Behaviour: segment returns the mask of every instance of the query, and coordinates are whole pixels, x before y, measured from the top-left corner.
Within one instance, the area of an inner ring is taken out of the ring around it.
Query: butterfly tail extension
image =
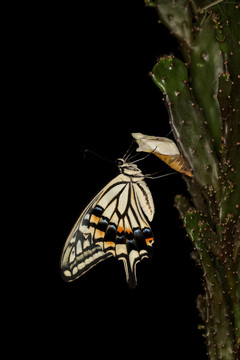
[[[136,265],[144,258],[148,258],[152,256],[152,249],[153,237],[151,229],[146,227],[142,229],[138,227],[134,229],[129,229],[128,227],[123,230],[118,228],[116,239],[116,255],[117,259],[123,261],[126,275],[126,280],[130,288],[136,288],[137,284]]]
[[[152,257],[152,245],[154,241],[152,231],[146,218],[146,214],[150,218],[152,218],[154,211],[154,207],[151,195],[145,182],[142,181],[131,185],[131,205],[129,206],[128,213],[123,219],[124,227],[125,251],[123,246],[121,249],[123,250],[121,255],[119,256],[124,262],[127,283],[131,288],[135,288],[137,284],[136,266],[142,259]],[[121,243],[121,239],[118,232],[117,241]]]

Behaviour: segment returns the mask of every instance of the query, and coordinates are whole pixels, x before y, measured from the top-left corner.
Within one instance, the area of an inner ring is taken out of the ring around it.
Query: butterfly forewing
[[[126,274],[126,278],[130,287],[135,287],[137,283],[136,272],[136,264],[145,257],[149,257],[153,239],[152,232],[148,222],[152,220],[154,212],[154,206],[151,194],[143,178],[134,177],[134,171],[132,177],[129,169],[127,175],[123,173],[119,175],[108,184],[90,203],[80,216],[68,238],[64,247],[62,257],[61,266],[63,277],[66,281],[71,281],[77,278],[101,261],[111,256],[123,261]]]
[[[97,205],[103,194],[107,192],[107,189],[111,188],[114,181],[111,181],[90,203],[80,216],[73,228],[66,242],[62,253],[61,264],[61,269],[64,280],[69,281],[73,281],[94,266],[99,262],[112,255],[111,253],[107,253],[103,251],[100,245],[94,242],[96,226],[104,209],[98,205]],[[102,233],[102,237],[104,237],[104,232],[99,230],[98,235]]]

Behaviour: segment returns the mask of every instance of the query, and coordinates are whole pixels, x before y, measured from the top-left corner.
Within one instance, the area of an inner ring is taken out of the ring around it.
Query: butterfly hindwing
[[[143,210],[149,204],[146,204],[146,200],[145,193],[140,195],[141,188],[139,187],[139,183],[129,183],[128,205],[125,213],[119,214],[119,219],[116,240],[116,258],[123,260],[126,274],[127,281],[130,287],[135,287],[137,283],[136,268],[137,263],[143,259],[151,256],[152,251],[153,235]],[[143,181],[144,189],[148,189],[145,183]]]
[[[144,258],[151,256],[151,248],[153,241],[153,236],[148,221],[151,221],[154,213],[154,207],[151,194],[146,184],[143,180],[133,181],[131,177],[123,174],[120,174],[107,185],[91,202],[81,215],[68,238],[63,251],[61,267],[64,279],[68,281],[72,281],[83,274],[99,262],[111,256],[123,261],[126,274],[126,279],[130,287],[135,287],[137,283],[136,272],[136,264]]]

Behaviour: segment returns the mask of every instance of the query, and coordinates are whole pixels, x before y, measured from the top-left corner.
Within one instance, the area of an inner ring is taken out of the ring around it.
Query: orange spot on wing
[[[96,229],[95,236],[96,239],[103,238],[104,238],[105,234],[105,232],[98,229]]]
[[[92,214],[90,219],[90,223],[91,222],[95,224],[98,224],[99,218],[99,217]]]
[[[109,247],[115,247],[115,243],[111,241],[108,241],[104,242],[104,245],[105,249]]]
[[[123,227],[119,226],[117,230],[117,232],[122,233],[123,231]]]
[[[154,241],[153,237],[145,239],[147,245],[149,246],[150,245],[151,246]]]

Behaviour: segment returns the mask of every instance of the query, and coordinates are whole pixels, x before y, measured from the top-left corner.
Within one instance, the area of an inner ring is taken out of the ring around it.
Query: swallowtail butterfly
[[[128,285],[133,288],[136,287],[137,282],[136,271],[136,264],[144,258],[147,258],[151,255],[152,245],[154,241],[152,232],[148,222],[152,221],[154,214],[154,205],[151,193],[148,187],[144,181],[145,177],[135,163],[127,162],[123,159],[118,159],[117,164],[120,174],[111,181],[98,193],[84,210],[74,226],[66,242],[62,253],[61,264],[61,270],[64,280],[69,281],[75,280],[101,261],[111,256],[123,261]]]

